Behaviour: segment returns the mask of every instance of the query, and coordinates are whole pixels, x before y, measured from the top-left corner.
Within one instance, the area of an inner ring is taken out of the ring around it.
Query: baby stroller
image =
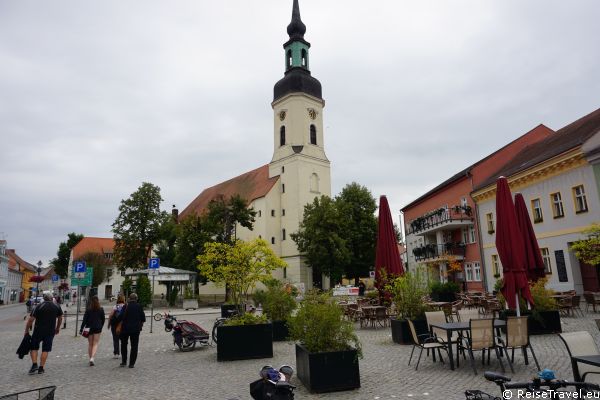
[[[280,367],[278,371],[270,366],[264,366],[259,373],[261,379],[250,383],[250,394],[254,400],[294,400],[294,392],[295,387],[288,382],[293,374],[293,368],[289,366],[285,365]]]

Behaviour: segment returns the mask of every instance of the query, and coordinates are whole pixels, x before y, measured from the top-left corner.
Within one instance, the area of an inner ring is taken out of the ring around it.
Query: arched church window
[[[310,178],[310,191],[315,193],[319,193],[319,178],[317,174],[315,173],[313,173]]]
[[[310,143],[314,145],[317,145],[317,135],[316,128],[314,124],[311,124],[310,129]]]
[[[285,126],[281,126],[280,129],[280,146],[284,146],[286,143],[285,130]]]
[[[287,52],[286,57],[287,67],[288,69],[291,68],[292,64],[292,52],[290,48]]]
[[[307,65],[307,53],[305,49],[302,49],[301,53],[302,65],[304,67],[308,66]]]

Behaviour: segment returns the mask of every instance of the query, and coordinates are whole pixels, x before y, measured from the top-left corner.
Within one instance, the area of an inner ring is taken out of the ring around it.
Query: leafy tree
[[[66,242],[61,242],[57,252],[57,256],[49,262],[54,268],[55,272],[59,275],[64,279],[68,276],[68,271],[71,251],[73,247],[79,243],[84,237],[84,235],[72,232],[68,234],[68,238]]]
[[[595,223],[583,233],[587,234],[587,239],[577,241],[573,243],[571,247],[578,259],[588,264],[597,266],[600,265],[600,224]]]
[[[248,207],[247,203],[240,195],[235,195],[226,200],[223,196],[219,196],[213,200],[208,204],[206,218],[206,223],[209,228],[214,234],[216,241],[224,243],[232,243],[237,239],[236,234],[236,226],[238,224],[252,231],[255,218],[256,212]]]
[[[129,268],[135,269],[144,268],[153,245],[160,240],[160,228],[169,217],[168,213],[160,210],[160,204],[162,200],[159,187],[145,182],[127,199],[120,201],[119,214],[112,226],[115,240],[114,257],[116,265],[122,270]]]
[[[175,265],[181,269],[198,272],[198,277],[197,282],[206,282],[206,278],[200,275],[197,266],[197,256],[203,253],[204,249],[204,244],[212,240],[213,232],[209,228],[206,218],[196,215],[190,215],[179,223],[177,231],[177,236],[175,244]]]
[[[352,257],[343,234],[346,225],[334,201],[330,197],[323,196],[314,199],[313,203],[307,204],[304,208],[303,219],[299,227],[299,231],[291,234],[292,238],[296,243],[300,252],[305,255],[307,264],[317,273],[324,273],[336,281],[340,280]]]
[[[161,266],[176,268],[176,264],[175,260],[176,254],[176,249],[175,245],[177,240],[178,228],[176,220],[172,217],[165,220],[159,229],[159,241],[156,243],[155,250],[156,257],[160,258],[160,262]]]
[[[102,253],[94,252],[87,252],[82,255],[79,261],[85,261],[87,266],[93,268],[92,287],[96,287],[100,285],[106,278],[106,268],[112,264],[108,259],[106,259]]]
[[[137,283],[137,287],[136,289],[138,297],[138,301],[141,306],[144,307],[151,303],[152,299],[152,294],[151,285],[149,279],[147,275],[142,274],[138,276]]]
[[[375,215],[377,208],[376,201],[369,190],[365,187],[354,182],[345,186],[335,200],[335,205],[340,215],[343,219],[343,226],[339,234],[345,240],[347,248],[350,254],[350,258],[348,262],[344,267],[344,273],[346,277],[350,279],[354,278],[357,286],[360,277],[368,276],[371,268],[374,264],[377,234],[377,219]]]
[[[128,276],[126,276],[123,281],[122,286],[123,293],[126,297],[131,293],[132,289],[133,283],[132,279]]]
[[[275,254],[266,241],[259,239],[247,242],[237,240],[233,244],[214,242],[205,243],[205,252],[198,256],[198,268],[202,274],[218,285],[227,284],[231,290],[232,304],[241,305],[243,300],[248,297],[249,291],[254,288],[257,282],[271,278],[271,272],[287,264]],[[241,308],[239,313],[244,313]]]

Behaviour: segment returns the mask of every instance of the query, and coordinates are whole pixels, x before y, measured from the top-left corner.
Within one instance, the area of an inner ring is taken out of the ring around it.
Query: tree
[[[600,265],[600,224],[596,223],[582,233],[587,234],[587,238],[585,239],[574,242],[571,247],[578,259],[588,264],[595,266]]]
[[[313,203],[307,204],[304,208],[303,219],[297,232],[291,234],[292,239],[296,242],[299,251],[305,256],[308,266],[313,267],[313,273],[324,273],[336,281],[341,279],[350,260],[351,254],[343,235],[343,230],[346,226],[333,199],[326,196],[314,199]]]
[[[143,307],[144,307],[151,303],[152,299],[152,294],[151,285],[149,279],[147,275],[142,274],[138,276],[137,283],[137,287],[136,289],[138,297],[138,303]]]
[[[344,239],[351,258],[344,267],[344,275],[350,279],[354,278],[356,286],[360,277],[368,276],[369,272],[375,261],[375,257],[377,233],[377,219],[375,215],[377,208],[376,201],[369,190],[365,187],[354,182],[345,186],[342,191],[335,199],[335,205],[343,221],[343,228],[338,234]]]
[[[206,281],[206,279],[200,275],[197,266],[197,256],[203,253],[204,249],[204,244],[212,240],[213,233],[209,228],[205,218],[197,215],[190,215],[178,224],[177,236],[175,244],[175,263],[178,268],[197,272],[199,276],[197,281]]]
[[[275,254],[265,240],[258,239],[248,242],[238,240],[231,244],[227,243],[211,242],[205,244],[204,253],[198,256],[198,268],[202,274],[218,285],[227,285],[230,289],[233,304],[241,306],[243,299],[248,297],[249,291],[254,288],[257,282],[271,278],[271,272],[279,268],[285,267],[286,263]],[[240,314],[244,311],[240,308]]]
[[[92,252],[85,252],[78,261],[85,261],[87,267],[93,267],[92,287],[96,287],[100,285],[106,278],[106,268],[112,264],[108,259],[106,259],[102,253]]]
[[[145,182],[127,199],[122,200],[119,209],[119,214],[112,226],[115,240],[114,255],[115,264],[122,270],[129,268],[136,270],[145,266],[153,245],[160,240],[160,228],[169,217],[168,213],[160,210],[160,204],[162,200],[159,187]]]
[[[155,250],[156,257],[160,259],[161,266],[176,268],[176,248],[175,246],[178,234],[178,228],[177,221],[172,217],[165,220],[159,229],[159,241],[156,243]]]
[[[235,195],[226,200],[223,196],[219,196],[213,200],[208,204],[206,218],[206,223],[209,229],[213,231],[216,241],[226,243],[232,243],[237,239],[236,234],[236,226],[238,224],[252,231],[256,213],[253,209],[248,208],[247,202],[240,195]]]
[[[133,282],[130,276],[126,276],[123,281],[122,285],[123,295],[127,298],[131,292],[132,290]]]
[[[72,232],[68,234],[68,238],[66,242],[61,242],[58,249],[57,253],[57,257],[51,260],[50,263],[54,268],[56,274],[60,275],[61,278],[65,279],[68,275],[68,271],[71,252],[72,248],[80,242],[84,237],[84,235]]]

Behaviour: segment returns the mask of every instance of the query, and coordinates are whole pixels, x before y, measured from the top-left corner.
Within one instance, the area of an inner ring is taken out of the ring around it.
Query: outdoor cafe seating
[[[565,345],[570,356],[574,380],[579,381],[591,382],[593,383],[600,384],[600,353],[592,336],[588,331],[578,331],[558,334]]]
[[[408,320],[409,325],[411,333],[413,340],[413,346],[409,360],[408,365],[410,366],[414,352],[417,347],[421,349],[420,350],[415,370],[417,370],[422,356],[423,350],[428,350],[426,351],[432,350],[433,354],[433,361],[436,362],[435,353],[436,349],[440,360],[443,364],[443,359],[441,354],[441,350],[445,350],[447,352],[448,350],[446,345],[437,341],[437,340],[428,334],[417,335],[416,330],[412,321]]]
[[[504,366],[500,352],[501,347],[496,340],[493,318],[488,318],[484,319],[473,319],[469,321],[469,332],[468,336],[463,338],[464,346],[468,352],[472,368],[476,375],[477,371],[475,365],[474,351],[482,351],[482,361],[485,362],[485,352],[488,352],[487,356],[488,366],[490,362],[490,354],[492,349],[494,350],[503,372],[505,372]],[[510,358],[506,357],[511,369],[514,372]]]
[[[583,295],[586,302],[586,311],[588,311],[590,306],[592,306],[593,312],[596,312],[596,305],[600,305],[600,294],[588,291],[584,291]]]
[[[530,342],[528,328],[528,319],[525,315],[521,317],[508,317],[506,323],[506,338],[498,337],[499,344],[503,347],[508,359],[509,349],[512,349],[511,359],[511,363],[514,363],[515,349],[520,348],[523,355],[525,364],[528,365],[527,349],[529,349],[539,372],[541,369],[533,348]]]

